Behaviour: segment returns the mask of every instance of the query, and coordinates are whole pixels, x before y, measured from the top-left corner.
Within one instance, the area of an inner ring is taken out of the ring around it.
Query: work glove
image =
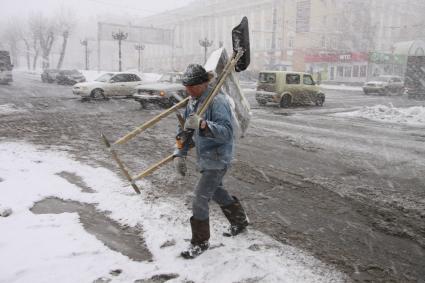
[[[187,116],[184,126],[184,129],[187,130],[194,130],[199,129],[202,119],[199,115],[195,114],[191,114],[188,118]]]
[[[176,156],[175,158],[174,156],[173,162],[177,173],[181,175],[181,176],[185,176],[186,172],[187,172],[186,159],[185,157]]]

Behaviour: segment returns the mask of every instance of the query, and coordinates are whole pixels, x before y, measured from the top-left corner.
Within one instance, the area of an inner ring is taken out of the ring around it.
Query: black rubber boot
[[[233,196],[234,201],[235,202],[231,204],[226,206],[221,206],[221,208],[226,217],[230,223],[230,227],[228,232],[223,233],[223,235],[228,237],[235,236],[245,231],[247,226],[249,225],[249,223],[245,212],[241,204],[237,198]]]
[[[202,253],[209,248],[209,242],[210,234],[209,219],[203,221],[194,219],[192,216],[190,219],[192,234],[191,244],[189,246],[185,251],[181,252],[181,256],[186,259],[192,259],[198,256]]]

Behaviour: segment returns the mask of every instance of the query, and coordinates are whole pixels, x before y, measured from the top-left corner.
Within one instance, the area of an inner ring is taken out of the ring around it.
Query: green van
[[[318,106],[323,106],[325,99],[325,95],[314,81],[310,74],[301,72],[281,71],[264,71],[259,73],[259,79],[256,94],[256,99],[259,105],[264,105],[268,102],[278,103],[282,107],[286,108],[292,105],[309,104],[313,103]]]

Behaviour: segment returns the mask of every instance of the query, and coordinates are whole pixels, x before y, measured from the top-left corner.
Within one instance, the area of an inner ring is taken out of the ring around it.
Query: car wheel
[[[262,106],[266,105],[266,101],[262,100],[257,100],[257,103],[261,106]]]
[[[364,90],[364,94],[367,95],[371,94],[367,91],[365,90]]]
[[[288,108],[291,104],[291,96],[288,94],[284,94],[281,99],[280,103],[280,107],[283,108]]]
[[[319,93],[317,98],[316,103],[315,101],[316,106],[323,106],[324,102],[325,102],[325,98],[324,94],[320,93]]]
[[[166,108],[170,108],[179,102],[176,98],[172,97],[171,98],[170,96],[169,101],[166,106]]]
[[[146,109],[146,102],[142,101],[144,100],[139,100],[140,106],[141,104],[141,109]]]
[[[388,88],[384,88],[380,94],[385,96],[389,96],[390,94],[390,90]]]
[[[106,100],[106,95],[105,97],[104,93],[102,89],[95,89],[91,92],[90,97],[93,99],[102,99]]]

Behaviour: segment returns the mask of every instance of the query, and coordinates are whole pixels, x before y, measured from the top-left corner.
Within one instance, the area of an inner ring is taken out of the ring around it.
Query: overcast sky
[[[61,6],[69,7],[73,10],[80,16],[84,18],[92,16],[94,17],[98,14],[126,15],[136,15],[141,17],[161,12],[183,6],[193,1],[194,0],[0,0],[0,18],[13,18],[17,16],[26,18],[29,13],[41,11],[47,15],[56,12]]]

